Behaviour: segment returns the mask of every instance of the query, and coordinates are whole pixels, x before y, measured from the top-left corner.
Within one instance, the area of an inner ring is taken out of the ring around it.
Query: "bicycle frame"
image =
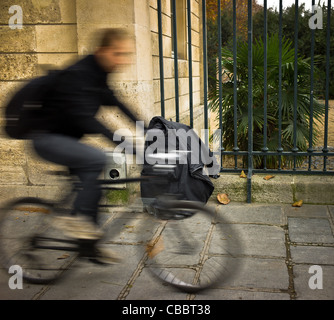
[[[46,237],[36,236],[31,240],[32,247],[36,249],[44,249],[64,251],[75,252],[79,252],[79,254],[87,254],[93,251],[97,240],[91,241],[93,240],[69,239],[65,239]],[[161,181],[161,183],[168,183],[169,179],[168,173],[172,172],[175,166],[168,165],[163,171],[164,165],[158,167],[160,171],[156,175],[152,175],[129,178],[110,180],[112,179],[99,179],[98,183],[101,187],[102,190],[115,190],[115,188],[107,187],[109,185],[124,183],[130,183],[148,181]],[[74,182],[72,190],[62,199],[55,203],[48,204],[61,212],[64,211],[68,211],[65,209],[61,209],[62,205],[68,202],[72,198],[73,194],[79,190],[81,186],[81,182]],[[50,172],[50,174],[54,174],[58,175],[71,177],[67,172],[59,171]],[[73,246],[66,246],[46,245],[45,242],[53,242],[61,244],[75,245]],[[107,204],[105,205],[99,204],[99,207],[115,207],[120,205],[112,204]]]
[[[64,239],[38,236],[33,238],[32,248],[37,249],[44,249],[61,251],[72,252],[76,252],[80,255],[85,256],[93,256],[95,251],[96,244],[98,240],[75,239]],[[75,246],[69,246],[43,245],[42,242],[52,242],[64,244],[71,244]]]

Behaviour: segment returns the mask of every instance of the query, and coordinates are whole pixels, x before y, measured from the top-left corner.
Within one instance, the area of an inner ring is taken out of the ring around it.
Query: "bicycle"
[[[238,239],[232,228],[225,228],[229,225],[210,207],[193,201],[179,200],[176,195],[167,194],[148,201],[146,216],[145,224],[154,226],[150,238],[140,243],[145,246],[145,264],[157,278],[185,292],[196,292],[213,286],[223,279],[228,279],[235,275],[238,268],[238,259],[233,253],[233,249],[238,245]],[[66,237],[55,227],[54,222],[57,217],[70,214],[70,200],[81,185],[77,183],[73,183],[72,191],[58,202],[51,202],[40,198],[28,197],[11,200],[1,211],[0,222],[0,263],[6,270],[13,265],[18,265],[22,267],[24,280],[31,283],[43,284],[56,280],[71,264],[78,257],[90,257],[98,241],[100,245],[123,245],[122,240],[112,227],[113,217],[107,219],[104,223],[105,236],[99,240],[83,240]],[[109,189],[109,185],[116,184],[158,180],[162,183],[169,183],[171,170],[176,166],[166,165],[159,165],[152,167],[155,174],[150,176],[143,176],[132,178],[108,180],[104,179],[99,181],[102,189]],[[64,257],[71,257],[68,262],[64,264]],[[101,207],[111,207],[114,205],[101,205]]]

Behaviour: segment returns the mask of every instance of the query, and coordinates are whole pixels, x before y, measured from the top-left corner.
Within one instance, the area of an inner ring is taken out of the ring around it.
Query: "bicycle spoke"
[[[24,279],[33,282],[42,283],[56,279],[64,263],[61,257],[65,254],[70,251],[73,244],[71,241],[61,240],[59,231],[54,228],[52,222],[52,208],[46,203],[38,199],[30,198],[22,199],[9,205],[1,218],[0,225],[1,242],[0,243],[0,262],[6,269],[15,264],[21,266]],[[67,241],[68,247],[63,244]]]
[[[190,218],[178,220],[169,220],[159,236],[159,240],[152,244],[151,252],[155,252],[155,254],[149,254],[147,264],[156,276],[162,280],[187,292],[194,292],[204,289],[222,281],[237,271],[237,260],[230,253],[228,249],[232,244],[237,246],[237,239],[232,233],[226,236],[222,223],[216,223],[214,214],[211,211],[187,201],[173,201],[174,209],[168,209],[171,210],[180,211],[179,206],[184,210],[193,210],[195,214]]]

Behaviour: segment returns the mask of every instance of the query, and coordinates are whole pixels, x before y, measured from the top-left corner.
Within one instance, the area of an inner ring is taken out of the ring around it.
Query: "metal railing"
[[[314,98],[315,30],[310,28],[310,84],[309,129],[308,150],[299,150],[297,142],[297,133],[298,75],[298,44],[299,26],[298,15],[299,1],[295,0],[294,40],[293,109],[292,124],[293,146],[289,150],[283,149],[282,136],[282,125],[283,121],[282,112],[282,55],[283,23],[282,19],[283,5],[283,0],[279,0],[278,10],[279,14],[279,45],[278,86],[277,90],[278,98],[277,130],[278,141],[276,150],[269,150],[267,133],[268,129],[267,82],[267,60],[268,56],[267,47],[267,25],[268,21],[267,0],[263,0],[263,14],[264,20],[263,31],[264,55],[263,68],[264,72],[263,77],[264,84],[263,91],[263,144],[261,150],[254,149],[253,112],[253,0],[248,0],[247,15],[248,71],[248,139],[247,150],[240,150],[238,144],[238,81],[233,81],[233,106],[234,147],[230,150],[225,150],[224,145],[223,119],[222,115],[223,87],[221,20],[222,5],[221,0],[217,0],[218,53],[218,85],[219,105],[218,112],[220,133],[219,138],[219,149],[218,154],[221,160],[221,172],[240,172],[244,170],[247,175],[247,202],[251,202],[252,178],[253,173],[316,174],[334,175],[334,170],[327,168],[328,157],[334,157],[334,152],[330,151],[328,146],[329,126],[329,102],[330,68],[334,68],[334,66],[330,66],[330,43],[333,36],[330,32],[331,18],[331,0],[327,0],[326,43],[326,73],[324,100],[325,100],[323,133],[324,139],[321,150],[315,150],[313,145],[314,125],[314,112],[313,108]],[[204,121],[203,126],[206,130],[209,126],[208,107],[210,102],[208,98],[207,13],[206,0],[201,0],[203,44],[203,84],[204,98],[203,103]],[[179,121],[178,80],[178,64],[176,23],[175,0],[172,0],[172,17],[174,49],[175,87],[175,105],[176,121]],[[191,1],[187,0],[188,34],[189,89],[190,125],[193,126],[192,76],[191,33]],[[232,4],[233,26],[233,74],[237,80],[237,0],[231,0]],[[164,80],[162,51],[163,47],[161,13],[161,0],[157,0],[158,8],[160,67],[160,78]],[[320,157],[324,160],[322,170],[313,170],[311,164],[313,157]],[[160,81],[161,97],[161,115],[165,116],[164,95],[164,81]],[[235,165],[229,168],[224,166],[223,160],[225,156],[234,157]],[[266,158],[274,156],[277,162],[277,168],[267,168]],[[298,166],[297,160],[302,157],[308,158],[308,167],[303,169]],[[283,168],[282,160],[284,156],[292,159],[290,168]],[[254,157],[262,157],[263,163],[262,168],[254,167]],[[244,157],[247,161],[245,167],[238,165],[237,158]],[[314,6],[316,0],[310,0]],[[208,143],[208,135],[204,141]]]

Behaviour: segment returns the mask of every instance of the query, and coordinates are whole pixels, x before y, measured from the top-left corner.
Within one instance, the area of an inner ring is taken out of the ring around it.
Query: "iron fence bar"
[[[234,78],[233,87],[233,93],[234,115],[234,146],[233,151],[237,152],[239,151],[238,144],[238,135],[237,128],[238,130],[237,121],[238,116],[237,95],[237,42],[236,15],[236,0],[233,0],[233,80]],[[237,169],[237,155],[236,155],[234,160],[235,164],[235,169]]]
[[[313,175],[330,176],[334,176],[334,171],[329,171],[325,172],[320,170],[314,170],[309,172],[304,170],[292,170],[288,169],[288,170],[285,169],[281,171],[280,170],[279,174],[284,174],[295,175],[295,174],[302,175]],[[277,169],[265,169],[267,170],[261,169],[254,169],[253,168],[252,173],[257,174],[277,174]],[[244,170],[244,173],[248,173],[248,170],[243,168],[235,169],[229,168],[225,168],[221,170],[221,172],[226,173],[240,173]],[[292,156],[291,153],[290,156]]]
[[[328,134],[329,102],[329,80],[330,72],[329,74],[330,68],[330,32],[331,4],[331,0],[328,0],[327,21],[326,47],[326,69],[325,100],[325,116],[324,137],[324,147],[322,151],[326,154],[328,154]],[[325,156],[324,158],[323,171],[327,171],[327,157]]]
[[[203,83],[204,103],[204,117],[205,139],[205,143],[208,147],[209,142],[208,127],[209,129],[208,120],[208,87],[207,89],[208,83],[208,77],[207,56],[207,36],[206,15],[206,0],[202,0],[202,8],[203,38]]]
[[[218,0],[218,74],[219,72],[218,78],[219,84],[218,82],[219,88],[219,120],[220,140],[220,151],[222,152],[224,151],[223,144],[223,139],[222,134],[223,130],[222,125],[222,46],[221,25],[221,0]],[[220,164],[222,168],[223,166],[223,158],[221,154],[220,159]]]
[[[253,100],[252,91],[253,87],[252,78],[253,69],[252,56],[252,40],[253,36],[252,35],[253,31],[252,14],[252,0],[248,0],[248,163],[247,186],[247,203],[251,203],[251,187],[252,181],[253,159]]]
[[[264,0],[264,102],[263,100],[264,108],[264,116],[263,137],[263,146],[262,150],[263,152],[267,152],[269,150],[267,146],[267,0]],[[268,157],[264,156],[264,168],[265,170],[267,165],[266,162],[267,158]]]
[[[290,151],[283,152],[267,151],[269,152],[257,151],[253,151],[253,155],[262,155],[275,156],[279,155],[286,156],[300,157],[301,156],[305,157],[310,155],[310,153],[306,151],[305,152],[299,151],[295,153],[291,153]],[[334,152],[330,152],[326,153],[326,155],[322,152],[312,152],[312,156],[334,156]]]
[[[278,146],[277,150],[278,152],[282,152],[283,151],[282,144],[282,13],[283,11],[282,0],[280,0],[279,3],[279,74],[278,103],[279,112],[278,117]],[[278,170],[281,170],[281,161],[282,159],[280,155],[278,158]]]
[[[157,0],[158,18],[158,28],[159,48],[159,58],[160,78],[160,90],[161,116],[165,118],[165,107],[164,88],[164,74],[163,53],[163,46],[162,25],[162,17],[161,4],[161,0]]]
[[[232,155],[241,156],[243,155],[248,156],[248,151],[224,151],[224,155]],[[220,155],[221,154],[220,151],[216,151],[218,152],[212,152],[216,155]]]
[[[176,0],[172,0],[172,7],[173,17],[172,21],[173,29],[173,39],[174,59],[174,68],[175,98],[175,104],[176,122],[179,122],[179,99],[178,72],[178,56],[177,35],[177,29],[176,4]]]
[[[282,174],[291,174],[295,175],[296,174],[303,175],[307,174],[308,175],[325,175],[334,176],[334,171],[332,172],[325,172],[318,170],[320,171],[309,171],[301,170],[295,169],[297,170],[283,170],[279,173]],[[277,173],[277,170],[273,170],[267,169],[268,170],[259,169],[255,169],[254,168],[253,173],[260,174],[273,174]]]
[[[190,121],[190,127],[193,128],[193,87],[192,80],[193,82],[192,75],[192,43],[191,30],[192,26],[191,21],[191,0],[187,0],[187,8],[188,28],[188,53],[189,83],[189,101]]]
[[[298,0],[295,0],[295,19],[294,30],[295,34],[294,43],[294,100],[293,121],[293,145],[292,152],[294,153],[298,152],[297,143],[297,110],[298,88],[298,36]],[[295,171],[296,167],[296,157],[294,157],[294,163],[293,168]]]
[[[266,152],[260,151],[253,151],[253,156],[265,156],[263,155],[272,156],[288,156],[305,157],[310,156],[310,153],[306,151],[304,152],[298,151],[300,152],[293,153],[290,151],[285,151],[281,152],[275,151],[270,151]],[[238,152],[232,151],[224,151],[224,155],[248,155],[248,151],[236,151]],[[334,156],[334,152],[329,152],[325,154],[322,152],[312,152],[312,156],[323,156],[321,157],[330,156]],[[219,152],[215,153],[213,154],[219,154]]]
[[[239,168],[235,169],[231,168],[223,168],[225,169],[221,169],[220,172],[223,173],[241,173],[243,170],[245,174],[246,172],[247,174],[247,169],[243,169]]]
[[[221,167],[221,172],[228,173],[237,173],[243,171],[247,174],[247,202],[251,203],[252,193],[252,175],[260,173],[266,174],[270,173],[320,175],[327,175],[334,176],[334,170],[328,170],[326,166],[329,157],[334,157],[334,152],[328,149],[329,111],[330,61],[330,20],[331,0],[328,0],[328,7],[326,41],[326,57],[325,110],[324,133],[324,145],[322,150],[315,150],[313,141],[314,135],[314,108],[315,98],[314,94],[315,80],[314,68],[315,58],[315,30],[311,29],[311,42],[310,55],[311,59],[310,78],[310,100],[308,150],[302,151],[298,148],[299,117],[298,112],[299,79],[298,70],[298,37],[300,33],[299,29],[299,0],[295,0],[294,43],[293,82],[293,114],[289,115],[292,134],[292,149],[284,151],[283,146],[283,88],[283,52],[282,48],[283,36],[283,0],[279,0],[279,58],[278,65],[279,69],[278,76],[278,146],[276,151],[268,150],[268,91],[267,87],[268,77],[268,40],[267,35],[268,31],[267,0],[264,0],[264,59],[263,63],[264,71],[264,110],[263,145],[260,151],[254,150],[253,141],[254,137],[253,128],[253,57],[252,39],[253,35],[252,6],[252,0],[248,0],[248,116],[248,145],[246,151],[238,149],[237,120],[238,113],[237,104],[237,66],[236,17],[236,0],[233,0],[233,67],[234,81],[233,85],[234,137],[234,144],[233,151],[225,151],[223,147],[223,136],[220,141],[221,149],[213,154],[221,156],[234,156],[234,167],[228,168]],[[219,108],[220,130],[223,126],[222,119],[222,87],[221,26],[221,0],[218,0],[218,10],[219,63],[218,67],[219,77]],[[313,157],[324,157],[324,167],[317,170],[311,168]],[[264,165],[261,169],[255,168],[253,163],[254,157],[264,157]],[[278,168],[267,168],[268,157],[278,158]],[[237,167],[237,158],[241,156],[247,158],[249,163],[244,167]],[[283,169],[283,157],[292,161],[291,167]],[[296,165],[302,158],[307,160],[306,167],[301,168]],[[316,1],[312,0],[312,6]]]
[[[311,57],[310,84],[310,120],[309,127],[310,125],[309,132],[309,145],[308,152],[310,152],[309,161],[308,171],[311,171],[312,157],[311,153],[313,152],[313,101],[314,95],[313,97],[314,91],[314,53],[315,39],[314,28],[312,28],[311,31]],[[312,8],[314,5],[316,0],[312,0]]]

